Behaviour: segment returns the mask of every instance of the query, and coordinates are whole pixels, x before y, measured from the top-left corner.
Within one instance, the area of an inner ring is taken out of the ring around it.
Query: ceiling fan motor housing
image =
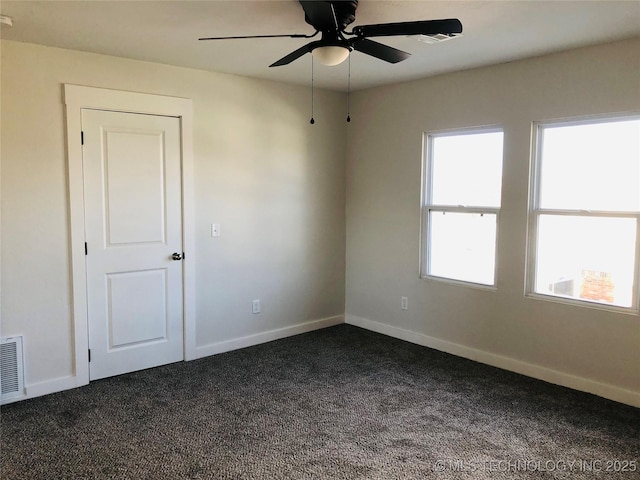
[[[335,12],[335,20],[332,18],[322,22],[322,24],[319,24],[320,17],[318,15],[317,18],[311,19],[307,13],[305,13],[305,21],[316,29],[323,32],[328,31],[336,31],[336,23],[339,31],[343,31],[347,26],[355,21],[355,15],[358,5],[358,0],[348,0],[346,1],[331,1],[325,2],[333,5],[333,12]],[[316,4],[321,2],[311,1],[313,2],[300,2],[303,3],[308,3],[315,4],[317,5],[310,7],[319,11],[323,10]]]

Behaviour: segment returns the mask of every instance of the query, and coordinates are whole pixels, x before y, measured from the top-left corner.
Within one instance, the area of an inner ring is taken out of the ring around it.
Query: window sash
[[[474,207],[484,208],[479,205],[462,205],[450,206],[439,204],[433,202],[433,194],[434,170],[433,151],[434,147],[433,143],[437,138],[444,137],[454,137],[459,136],[498,133],[503,134],[503,147],[504,145],[504,131],[502,127],[494,124],[493,126],[464,128],[426,133],[423,134],[423,192],[422,205],[430,207],[441,206],[445,208],[463,207],[467,208]],[[504,148],[501,160],[501,175],[504,167]],[[500,209],[501,205],[493,205],[486,208]],[[500,198],[502,191],[502,177],[500,183]]]
[[[551,171],[558,167],[566,169],[572,164],[574,170],[579,169],[578,165],[567,159],[579,157],[583,154],[587,156],[587,164],[594,159],[591,154],[584,152],[584,146],[572,146],[569,153],[558,164],[543,162],[543,154],[548,152],[550,161],[559,153],[557,142],[555,149],[547,150],[545,146],[547,135],[554,136],[564,129],[569,129],[566,139],[570,139],[572,134],[571,129],[583,127],[603,127],[602,134],[619,124],[638,124],[640,120],[640,115],[627,114],[629,115],[604,115],[549,122],[534,122],[535,132],[537,136],[535,144],[536,152],[536,173],[538,180],[536,187],[536,207],[551,210],[577,210],[584,208],[588,211],[599,211],[632,212],[640,210],[639,198],[632,202],[637,208],[627,205],[622,199],[622,204],[603,209],[596,206],[592,207],[578,207],[582,201],[583,205],[591,200],[584,199],[585,193],[596,188],[593,184],[591,189],[584,189],[583,182],[588,185],[596,179],[589,173],[576,172],[569,182],[577,189],[573,192],[581,202],[567,201],[564,197],[556,206],[550,203],[559,201],[558,196],[558,184],[553,182],[559,179],[554,176],[549,177]],[[623,180],[618,177],[622,172],[626,179],[638,174],[632,165],[630,171],[624,171],[630,165],[621,165],[622,169],[613,177],[603,176],[609,181],[615,183]],[[603,141],[609,146],[617,139],[601,137],[592,141],[588,151],[595,149],[603,155],[610,153],[602,153]],[[620,155],[611,152],[612,156],[633,159],[629,154]],[[549,180],[547,187],[543,188],[542,182],[543,176]],[[630,139],[625,137],[625,142],[629,140],[635,146],[636,140],[635,135]],[[543,207],[543,194],[546,190],[547,196]],[[627,186],[632,189],[637,187],[633,183]],[[609,202],[601,200],[597,203],[612,204]],[[600,182],[603,175],[597,175]],[[550,146],[554,143],[552,138]],[[629,147],[635,151],[634,146]],[[634,128],[627,126],[622,128]]]
[[[497,281],[498,251],[500,216],[500,209],[491,207],[437,206],[439,205],[424,205],[422,213],[423,237],[421,243],[422,247],[421,249],[422,255],[420,269],[422,279],[434,279],[444,281],[450,283],[459,284],[494,290],[496,289]],[[433,226],[430,218],[433,213],[458,213],[488,215],[494,215],[496,219],[494,256],[493,277],[493,284],[483,283],[470,280],[460,279],[436,275],[431,273],[432,242]]]
[[[529,226],[529,247],[527,265],[527,281],[526,296],[538,298],[613,311],[636,314],[639,306],[640,280],[640,213],[616,212],[609,214],[603,212],[591,213],[580,211],[564,211],[536,210],[531,212]],[[636,224],[634,257],[634,269],[633,284],[631,290],[631,305],[628,307],[586,299],[566,296],[536,291],[538,270],[537,265],[537,256],[539,240],[539,224],[541,216],[567,216],[589,218],[627,218],[634,219]]]

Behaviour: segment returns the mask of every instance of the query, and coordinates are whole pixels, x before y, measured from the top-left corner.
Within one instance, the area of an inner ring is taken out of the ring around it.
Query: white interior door
[[[183,341],[182,207],[180,124],[179,118],[84,109],[81,116],[84,142],[83,147],[88,315],[90,359],[90,380],[97,379],[178,361],[184,358]]]

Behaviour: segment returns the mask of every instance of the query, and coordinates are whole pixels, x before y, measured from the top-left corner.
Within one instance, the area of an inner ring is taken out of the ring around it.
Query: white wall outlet
[[[220,224],[211,224],[211,237],[220,237],[221,235]]]
[[[401,297],[401,309],[404,310],[408,310],[408,297]]]
[[[252,301],[252,314],[256,314],[260,313],[261,309],[260,300],[258,299],[256,299]]]

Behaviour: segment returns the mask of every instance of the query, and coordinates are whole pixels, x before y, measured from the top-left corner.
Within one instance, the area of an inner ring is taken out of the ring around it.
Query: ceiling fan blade
[[[449,35],[462,33],[462,23],[457,19],[444,19],[440,20],[432,20],[409,22],[405,22],[357,26],[353,28],[353,34],[362,37],[397,36],[402,35],[431,35],[442,34]]]
[[[299,58],[305,54],[310,52],[317,46],[322,42],[316,41],[308,44],[294,51],[270,65],[269,67],[274,67],[286,65],[294,61]]]
[[[293,34],[271,35],[262,35],[240,36],[234,36],[212,37],[207,37],[199,38],[200,41],[205,40],[215,40],[238,39],[244,39],[267,38],[310,38],[316,35],[319,32],[315,32],[315,33],[311,35],[299,34]]]
[[[356,38],[350,42],[354,49],[355,50],[372,56],[390,63],[397,63],[408,58],[411,54],[383,44],[364,38]]]

